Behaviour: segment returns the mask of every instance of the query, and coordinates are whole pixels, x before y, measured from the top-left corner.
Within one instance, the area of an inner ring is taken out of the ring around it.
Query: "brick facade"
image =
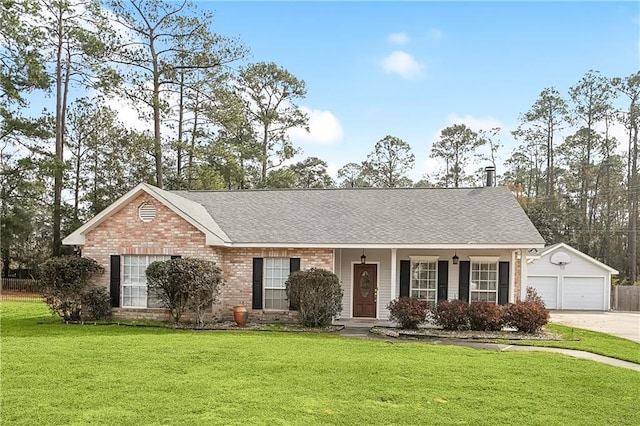
[[[143,194],[124,206],[86,234],[82,255],[94,259],[105,268],[105,274],[96,277],[96,284],[109,289],[110,255],[176,255],[199,258],[216,262],[222,269],[224,282],[219,299],[212,310],[212,318],[228,319],[232,318],[233,306],[242,305],[248,307],[252,320],[281,320],[285,321],[293,319],[290,312],[251,311],[253,257],[295,257],[301,259],[301,270],[313,267],[333,270],[333,249],[300,249],[232,248],[206,246],[204,234],[177,214],[149,195]],[[168,319],[166,311],[155,309],[141,309],[119,308],[114,310],[114,318],[159,319]],[[139,218],[138,209],[143,203],[152,203],[156,208],[156,216],[151,222],[145,223]]]
[[[253,257],[276,257],[301,258],[301,269],[321,268],[333,271],[333,249],[297,249],[239,248],[229,248],[224,250],[222,266],[226,284],[223,290],[223,311],[230,316],[234,305],[244,305],[249,309],[251,318],[263,320],[281,320],[286,321],[294,313],[262,311],[256,312],[251,310]]]
[[[522,257],[524,257],[523,250],[518,250],[516,256],[515,260],[514,283],[514,301],[518,301],[522,298],[520,297],[522,278]]]
[[[301,269],[320,268],[334,271],[334,249],[288,248],[243,248],[206,246],[204,233],[150,195],[144,193],[112,214],[85,235],[85,244],[82,249],[82,255],[94,259],[105,268],[105,274],[96,277],[96,283],[109,289],[110,255],[175,255],[198,258],[212,261],[221,266],[224,282],[218,301],[213,306],[209,319],[231,319],[234,305],[244,305],[249,311],[251,321],[294,321],[295,311],[252,311],[253,273],[253,258],[258,257],[264,258],[271,257],[300,258]],[[115,308],[113,318],[130,319],[169,319],[168,313],[161,309],[149,309]],[[521,252],[520,260],[516,255],[514,267],[514,300],[519,300],[522,280],[522,258],[525,254]],[[139,218],[138,209],[144,203],[151,203],[156,209],[156,217],[150,222],[146,223]],[[189,319],[193,316],[187,313],[184,318]]]

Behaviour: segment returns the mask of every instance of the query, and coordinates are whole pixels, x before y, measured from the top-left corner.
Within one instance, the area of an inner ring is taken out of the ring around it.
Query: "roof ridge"
[[[494,187],[480,186],[478,187],[460,187],[456,188],[446,187],[396,187],[392,188],[370,187],[336,188],[258,188],[236,189],[194,190],[183,189],[177,190],[168,190],[168,192],[177,193],[237,193],[260,192],[311,192],[334,191],[351,191],[358,192],[370,190],[376,191],[425,190],[473,190],[489,188],[508,188],[505,186],[496,186]]]

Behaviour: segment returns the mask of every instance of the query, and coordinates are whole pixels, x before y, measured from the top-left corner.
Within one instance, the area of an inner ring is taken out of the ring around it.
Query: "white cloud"
[[[428,36],[430,39],[437,40],[441,39],[443,35],[443,32],[439,29],[435,28],[431,28],[428,33]]]
[[[337,179],[338,170],[342,167],[341,166],[335,163],[331,162],[327,162],[327,168],[326,168],[328,175],[332,177],[334,180],[338,180]]]
[[[388,37],[388,41],[393,44],[402,45],[408,43],[409,39],[409,37],[406,33],[402,32],[398,32],[396,33],[391,33]]]
[[[476,117],[469,115],[460,116],[454,113],[452,113],[447,116],[447,126],[455,124],[464,124],[474,131],[483,130],[489,130],[496,127],[504,128],[504,124],[499,120],[492,117]]]
[[[618,145],[614,152],[618,154],[621,154],[627,150],[628,148],[629,135],[628,130],[623,124],[615,121],[612,125],[611,123],[608,130],[608,135],[610,138],[614,138],[618,140]],[[605,134],[606,127],[605,127],[604,123],[599,123],[595,125],[595,130],[603,135]],[[574,131],[576,129],[571,129]],[[568,133],[570,134],[574,132]]]
[[[138,111],[130,102],[123,98],[114,96],[107,99],[105,104],[116,112],[119,120],[129,129],[134,129],[138,131],[153,131],[153,124],[149,121],[142,120]]]
[[[342,141],[343,133],[340,121],[329,111],[325,111],[317,109],[311,109],[304,106],[300,108],[309,116],[309,130],[308,134],[303,128],[294,128],[289,131],[289,135],[292,140],[297,143],[320,144],[331,144]]]
[[[420,180],[427,175],[432,175],[441,170],[442,170],[442,165],[436,158],[427,157],[422,163],[416,180]]]
[[[390,55],[383,59],[383,69],[388,73],[395,73],[406,79],[416,79],[422,77],[424,66],[415,59],[412,55],[402,51],[393,51]]]

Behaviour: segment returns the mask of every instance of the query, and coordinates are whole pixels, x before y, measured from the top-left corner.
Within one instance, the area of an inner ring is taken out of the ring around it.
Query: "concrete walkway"
[[[569,349],[549,347],[525,346],[502,344],[480,342],[463,340],[443,339],[428,340],[430,344],[448,345],[498,351],[544,352],[557,353],[576,358],[585,359],[609,365],[628,369],[640,372],[640,365],[634,363],[583,351]],[[341,336],[356,338],[379,338],[378,336],[370,335],[368,327],[359,327],[349,326],[340,331]],[[385,338],[385,340],[392,342],[400,340]]]

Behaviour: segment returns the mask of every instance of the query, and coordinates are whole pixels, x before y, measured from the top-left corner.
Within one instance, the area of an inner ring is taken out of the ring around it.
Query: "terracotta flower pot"
[[[246,324],[248,317],[248,312],[245,306],[235,306],[233,315],[235,321],[238,326],[243,326]]]

